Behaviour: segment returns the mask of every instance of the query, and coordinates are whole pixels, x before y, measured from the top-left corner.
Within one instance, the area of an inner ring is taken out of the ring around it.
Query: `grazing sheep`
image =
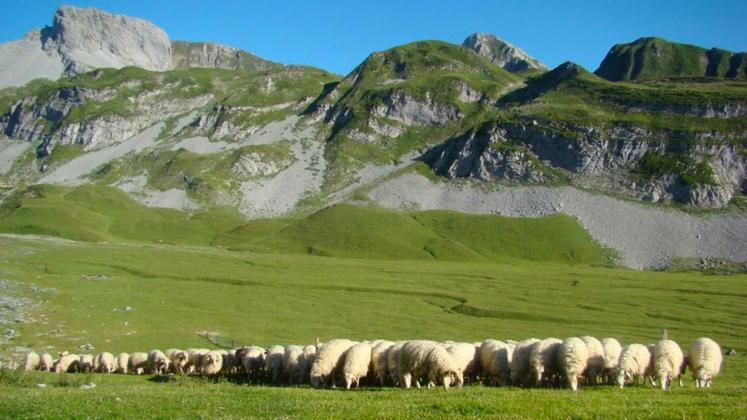
[[[558,353],[562,340],[555,338],[546,338],[532,345],[530,349],[529,364],[529,371],[535,384],[539,386],[543,384],[543,379],[545,383],[552,383],[554,377],[559,374]]]
[[[226,352],[223,356],[223,360],[222,371],[225,374],[232,374],[237,372],[238,367],[239,363],[236,357],[236,349],[231,349]]]
[[[618,362],[622,348],[618,340],[611,338],[603,338],[601,342],[603,349],[603,368],[601,374],[608,384],[612,384],[614,380],[614,376],[617,368]]]
[[[646,346],[639,344],[630,344],[622,349],[619,358],[616,370],[617,382],[621,389],[632,379],[637,385],[639,380],[644,383],[651,359],[651,354]]]
[[[355,344],[353,341],[345,339],[335,339],[326,343],[319,348],[315,359],[311,367],[310,376],[310,383],[315,388],[319,388],[328,384],[334,386],[335,377],[342,368],[340,361],[345,351],[346,351]]]
[[[53,360],[52,356],[48,353],[43,353],[40,357],[40,363],[39,370],[48,372],[52,370]]]
[[[237,351],[237,357],[242,357],[240,362],[248,379],[259,379],[263,371],[265,363],[265,349],[257,346],[248,346]]]
[[[404,344],[402,348],[399,363],[399,371],[401,379],[402,387],[406,389],[410,388],[412,380],[415,379],[417,387],[420,387],[419,379],[425,379],[429,380],[428,387],[436,383],[440,380],[446,391],[453,382],[463,381],[462,374],[455,365],[445,348],[438,343],[431,341],[417,341],[409,341]]]
[[[371,360],[372,346],[367,343],[359,343],[349,348],[344,355],[344,362],[342,371],[346,389],[350,389],[354,385],[359,388],[360,378],[368,375],[368,371]]]
[[[140,352],[136,352],[129,355],[128,366],[128,370],[134,374],[139,375],[143,374],[148,366],[148,353]]]
[[[95,369],[98,372],[108,374],[114,372],[116,362],[113,354],[109,352],[102,352],[96,356],[94,363]]]
[[[283,366],[288,382],[288,384],[299,384],[304,382],[304,378],[306,361],[304,357],[303,347],[296,345],[290,345],[285,347],[284,351]]]
[[[207,353],[211,350],[203,348],[199,349],[190,348],[185,350],[189,356],[188,362],[185,368],[188,374],[191,374],[196,372],[200,365],[200,359],[202,355]]]
[[[669,387],[671,380],[675,377],[680,377],[681,367],[683,363],[683,353],[677,343],[668,339],[663,339],[656,343],[653,352],[653,374],[659,382],[661,389],[665,389]]]
[[[397,341],[387,352],[387,371],[390,378],[395,387],[400,385],[399,362],[402,348],[406,342],[404,341]]]
[[[462,374],[462,378],[458,378],[457,385],[461,388],[464,383],[464,376],[471,378],[475,378],[479,371],[479,352],[472,343],[454,343],[446,346],[446,350],[457,368]]]
[[[120,352],[122,353],[119,353],[116,360],[116,364],[117,368],[116,369],[117,373],[123,374],[127,374],[128,372],[128,365],[130,357],[129,353],[124,352]]]
[[[57,373],[76,372],[80,372],[80,355],[74,354],[60,353],[60,356],[56,363],[53,370]]]
[[[565,377],[571,389],[574,391],[578,390],[579,381],[587,367],[589,358],[589,352],[584,341],[577,337],[565,338],[562,343],[558,352],[558,362],[561,372]]]
[[[511,382],[511,364],[513,357],[513,353],[516,346],[516,342],[509,342],[507,340],[503,346],[493,351],[490,362],[490,370],[492,375],[496,378],[495,385],[500,386],[508,386]]]
[[[223,357],[220,351],[210,351],[200,356],[199,373],[206,376],[214,376],[218,375],[221,371],[223,362]]]
[[[487,339],[482,342],[479,347],[478,356],[480,363],[480,369],[486,385],[490,385],[495,383],[499,373],[494,368],[492,361],[492,357],[495,351],[501,348],[505,348],[506,344],[502,341],[491,339]]]
[[[31,371],[39,369],[41,362],[41,358],[38,353],[33,351],[29,351],[24,358],[23,365],[21,366],[22,370],[27,371]]]
[[[691,346],[688,353],[688,366],[690,367],[695,384],[697,388],[711,387],[713,378],[717,376],[720,372],[722,361],[722,352],[720,346],[710,338],[703,337],[695,340]]]
[[[164,353],[168,359],[170,363],[170,368],[173,373],[180,374],[185,373],[186,368],[189,362],[189,354],[185,351],[178,349],[170,348],[172,349],[167,349]]]
[[[162,375],[168,372],[170,363],[168,358],[162,351],[158,350],[151,350],[148,354],[148,364],[147,364],[149,372],[156,375]]]
[[[381,341],[372,347],[371,356],[370,372],[374,381],[378,382],[379,386],[384,386],[387,373],[387,368],[388,350],[395,344],[390,341]]]
[[[597,377],[601,374],[604,367],[604,349],[602,343],[596,338],[589,336],[582,336],[581,339],[586,344],[589,354],[589,358],[584,376],[590,385],[595,385],[597,382]]]
[[[285,350],[284,350],[283,346],[276,345],[269,348],[267,350],[265,358],[265,372],[270,375],[270,379],[273,384],[278,384],[283,368],[283,362]]]
[[[530,366],[529,364],[532,346],[541,340],[534,338],[530,338],[517,343],[513,352],[510,366],[511,372],[511,381],[514,386],[529,386],[531,382],[530,370]]]
[[[84,355],[80,355],[80,362],[79,371],[84,373],[93,372],[94,368],[94,359],[92,355],[88,354],[82,354]]]

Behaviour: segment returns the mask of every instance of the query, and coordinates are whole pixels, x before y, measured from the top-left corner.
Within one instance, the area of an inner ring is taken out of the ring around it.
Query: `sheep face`
[[[616,381],[618,385],[619,385],[621,389],[624,388],[626,382],[631,378],[629,373],[623,370],[618,370],[617,375]]]
[[[325,384],[326,380],[325,375],[317,374],[312,374],[310,378],[310,383],[312,387],[316,388],[320,388]]]

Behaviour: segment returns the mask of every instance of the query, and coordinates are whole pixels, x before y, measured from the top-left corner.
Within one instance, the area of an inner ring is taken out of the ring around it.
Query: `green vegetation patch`
[[[703,185],[715,185],[717,184],[713,170],[707,162],[697,161],[687,152],[673,152],[669,151],[664,153],[648,152],[641,158],[633,172],[640,178],[647,181],[669,175],[676,175],[681,182],[690,187],[697,187]]]

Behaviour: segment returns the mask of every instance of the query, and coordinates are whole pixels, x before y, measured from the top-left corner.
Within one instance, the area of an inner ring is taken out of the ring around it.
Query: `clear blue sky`
[[[590,1],[584,0],[548,1],[398,0],[379,0],[367,2],[354,0],[331,1],[293,0],[282,1],[110,0],[72,0],[65,2],[45,0],[0,0],[0,42],[19,38],[29,29],[50,24],[55,9],[61,4],[96,7],[110,12],[145,18],[163,28],[172,39],[218,42],[248,50],[268,59],[288,64],[310,64],[345,75],[371,52],[421,39],[437,39],[459,44],[471,32],[490,32],[522,48],[551,67],[570,59],[593,71],[613,44],[631,41],[642,36],[656,36],[706,47],[716,46],[734,51],[747,51],[747,0],[712,0]]]

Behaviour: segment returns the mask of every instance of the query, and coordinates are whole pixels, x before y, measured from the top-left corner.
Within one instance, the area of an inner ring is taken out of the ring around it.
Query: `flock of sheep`
[[[696,338],[685,357],[678,343],[666,338],[666,332],[660,341],[652,345],[631,344],[623,348],[615,338],[598,339],[589,336],[565,338],[528,339],[519,342],[491,340],[473,343],[440,342],[421,340],[392,342],[383,340],[356,342],[345,339],[335,339],[323,344],[303,346],[242,347],[231,350],[186,349],[153,350],[149,352],[112,354],[105,351],[95,356],[61,353],[55,361],[50,354],[28,353],[21,368],[25,370],[38,370],[60,372],[91,372],[131,374],[193,374],[214,377],[218,375],[241,375],[254,382],[298,384],[307,383],[316,388],[329,387],[342,384],[348,389],[366,384],[379,386],[392,385],[410,389],[413,382],[418,387],[425,383],[429,388],[439,383],[447,390],[452,385],[462,386],[465,382],[499,386],[566,386],[575,391],[584,379],[589,384],[616,383],[622,388],[631,382],[643,384],[647,380],[665,390],[676,377],[682,386],[681,376],[689,366],[696,387],[710,387],[713,378],[719,374],[722,361],[721,347],[709,338]]]

